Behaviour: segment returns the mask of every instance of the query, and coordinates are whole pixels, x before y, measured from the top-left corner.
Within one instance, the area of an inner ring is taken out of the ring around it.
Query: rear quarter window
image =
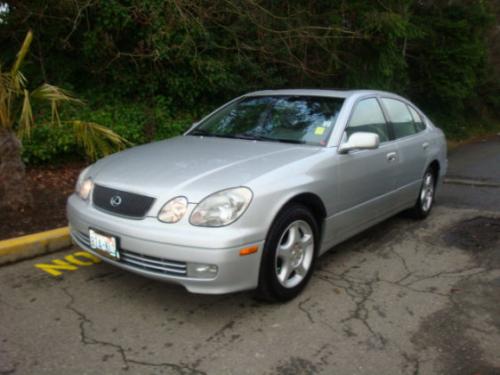
[[[425,123],[420,115],[415,109],[410,106],[408,106],[409,109],[413,119],[416,128],[418,132],[425,130],[426,126]]]

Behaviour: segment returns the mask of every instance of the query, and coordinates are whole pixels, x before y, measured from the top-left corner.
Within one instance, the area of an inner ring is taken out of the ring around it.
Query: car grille
[[[120,252],[122,262],[133,267],[146,270],[150,272],[170,275],[179,276],[187,276],[187,267],[185,262],[174,261],[156,257],[149,256],[122,249]]]
[[[85,247],[90,248],[90,241],[89,236],[81,232],[72,230],[71,233],[74,238],[80,243],[84,245]]]
[[[92,197],[94,205],[99,208],[109,212],[134,218],[143,218],[151,207],[154,201],[154,198],[133,193],[118,190],[98,185],[94,186]]]
[[[126,264],[131,267],[148,271],[153,273],[177,276],[187,276],[187,266],[185,262],[175,261],[157,257],[150,256],[123,249],[119,249],[120,257],[120,262]],[[72,231],[73,237],[80,243],[90,249],[90,242],[89,237],[87,234],[77,231]]]

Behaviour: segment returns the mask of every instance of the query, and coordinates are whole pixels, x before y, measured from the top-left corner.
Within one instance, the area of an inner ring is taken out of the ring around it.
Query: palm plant
[[[0,208],[21,209],[31,206],[33,199],[27,185],[25,175],[25,167],[21,156],[23,138],[28,138],[35,123],[32,111],[32,102],[45,102],[50,106],[51,116],[48,122],[52,125],[59,126],[67,125],[73,127],[77,142],[83,146],[88,157],[93,160],[99,155],[106,155],[118,149],[124,148],[128,142],[110,129],[96,123],[76,120],[61,120],[59,112],[60,105],[65,102],[82,103],[67,91],[55,86],[45,83],[30,92],[27,81],[20,69],[30,47],[33,37],[31,30],[26,36],[14,62],[9,70],[4,70],[0,64]]]

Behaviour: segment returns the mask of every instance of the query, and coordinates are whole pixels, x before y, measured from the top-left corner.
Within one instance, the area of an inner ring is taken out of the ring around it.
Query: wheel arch
[[[317,194],[310,192],[304,192],[295,195],[289,198],[280,208],[276,214],[273,220],[274,221],[281,211],[286,207],[292,204],[301,204],[311,210],[311,211],[317,222],[320,232],[320,236],[318,244],[320,243],[323,237],[324,225],[324,220],[327,215],[327,211],[325,205],[323,201]]]
[[[440,179],[440,169],[441,167],[439,161],[436,159],[435,159],[431,161],[428,166],[427,169],[432,169],[434,173],[435,180],[435,184],[437,184],[439,179]]]
[[[256,292],[256,298],[268,301],[287,301],[295,297],[304,288],[311,276],[312,272],[312,268],[308,271],[308,276],[296,286],[285,293],[280,291],[283,287],[276,289],[277,283],[269,276],[271,271],[275,275],[274,261],[269,261],[269,257],[275,247],[268,244],[274,242],[268,242],[270,233],[272,233],[271,229],[279,220],[280,215],[290,207],[296,204],[301,205],[310,210],[312,215],[315,219],[319,230],[319,235],[316,241],[317,245],[316,249],[316,254],[313,258],[311,268],[313,266],[319,252],[323,234],[324,220],[327,214],[326,208],[322,200],[317,194],[310,192],[296,192],[287,197],[281,197],[280,203],[274,206],[271,225],[269,227],[266,237],[266,241],[260,263],[258,285]],[[275,241],[277,237],[273,237],[270,241]]]

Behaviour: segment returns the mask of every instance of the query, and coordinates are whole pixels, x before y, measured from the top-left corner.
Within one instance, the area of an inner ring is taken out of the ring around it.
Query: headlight
[[[89,166],[82,171],[79,176],[76,184],[75,191],[79,197],[83,199],[83,200],[87,200],[89,197],[93,187],[93,181],[89,178],[87,178],[87,174],[90,168],[90,166]]]
[[[158,219],[163,222],[168,223],[175,223],[182,219],[187,210],[188,202],[185,197],[180,196],[172,199],[165,204],[160,211],[158,215]]]
[[[92,190],[93,186],[93,182],[90,178],[86,178],[80,185],[77,185],[76,192],[81,199],[86,200],[88,199]]]
[[[207,197],[200,202],[193,211],[190,218],[191,225],[214,227],[224,226],[232,223],[238,219],[246,210],[252,198],[252,193],[250,189],[243,187],[233,188],[215,193]]]

